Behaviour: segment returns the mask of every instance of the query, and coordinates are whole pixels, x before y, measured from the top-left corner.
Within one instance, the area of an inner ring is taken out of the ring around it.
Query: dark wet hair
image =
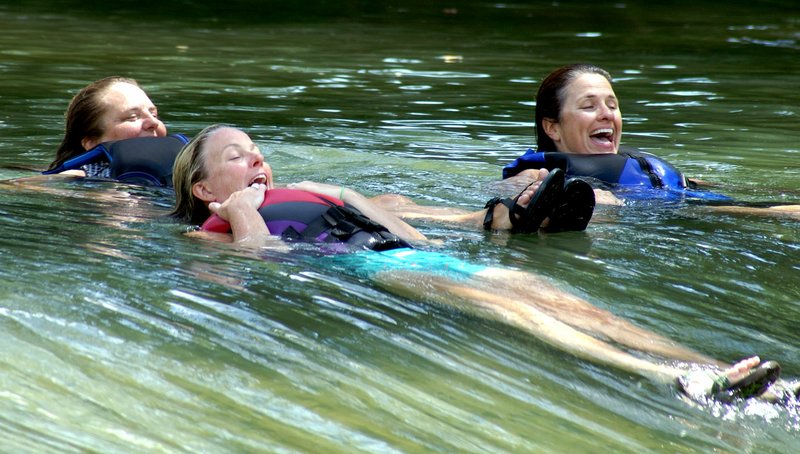
[[[557,122],[560,121],[560,114],[568,85],[583,74],[597,74],[603,76],[611,83],[612,79],[610,74],[606,70],[591,64],[580,63],[563,66],[550,73],[541,83],[536,97],[535,120],[536,127],[537,151],[557,151],[555,144],[551,138],[544,132],[543,121],[546,117]]]
[[[65,114],[65,133],[61,143],[58,147],[54,161],[49,166],[50,171],[66,161],[85,152],[82,142],[85,138],[99,138],[105,133],[101,120],[108,107],[102,101],[104,96],[110,87],[118,83],[126,83],[139,87],[138,83],[134,79],[117,76],[111,76],[93,82],[79,91],[72,99]]]

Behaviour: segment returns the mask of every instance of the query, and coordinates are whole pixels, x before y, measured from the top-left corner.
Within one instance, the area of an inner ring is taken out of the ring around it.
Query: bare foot
[[[723,371],[723,375],[727,378],[729,382],[735,382],[740,380],[749,374],[753,368],[759,365],[761,361],[757,355],[753,357],[747,358],[736,363],[727,369]]]
[[[766,371],[773,365],[777,367],[777,363],[767,362],[763,371],[753,371],[762,363],[758,355],[739,361],[723,371],[712,368],[697,369],[690,371],[678,379],[680,385],[684,393],[696,401],[701,402],[711,399],[727,402],[737,397],[749,398],[760,392],[758,388],[770,383],[769,376],[773,382],[776,377]],[[764,373],[753,377],[752,383],[738,383],[754,372]]]

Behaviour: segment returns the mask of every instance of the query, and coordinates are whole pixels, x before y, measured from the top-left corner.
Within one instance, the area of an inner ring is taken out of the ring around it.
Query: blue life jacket
[[[43,172],[43,174],[54,174],[70,170],[75,170],[87,165],[99,163],[109,163],[110,178],[125,183],[152,186],[172,187],[172,168],[177,155],[185,144],[189,142],[188,138],[181,134],[174,134],[163,137],[142,137],[106,142],[100,144],[88,151],[66,161],[57,168]]]
[[[266,191],[264,201],[258,210],[272,235],[280,235],[283,240],[290,241],[315,242],[342,244],[347,247],[335,250],[339,253],[355,249],[368,249],[378,251],[400,248],[411,248],[409,244],[389,231],[383,226],[369,219],[354,208],[346,206],[341,200],[312,192],[293,189],[274,189]],[[230,224],[215,214],[205,221],[200,228],[205,231],[231,233]]]
[[[619,150],[618,154],[577,154],[558,152],[538,152],[530,148],[525,153],[503,168],[503,178],[509,178],[526,169],[562,169],[568,177],[589,177],[610,185],[610,189],[628,198],[650,198],[654,197],[667,198],[685,197],[712,200],[731,200],[729,196],[696,189],[696,185],[688,181],[683,174],[666,161],[652,154],[629,148]]]

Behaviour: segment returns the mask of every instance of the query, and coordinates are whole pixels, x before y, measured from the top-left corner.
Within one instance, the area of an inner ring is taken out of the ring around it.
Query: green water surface
[[[183,237],[184,227],[163,220],[172,200],[169,192],[102,183],[52,181],[32,188],[3,182],[0,191],[0,452],[516,452],[794,452],[800,450],[798,411],[755,403],[699,409],[677,398],[675,389],[567,356],[512,328],[421,301],[400,297],[362,281],[273,254],[260,262],[230,249]],[[0,180],[29,176],[48,165],[63,132],[63,113],[73,93],[91,81],[114,73],[136,78],[152,97],[170,131],[192,135],[208,124],[223,122],[241,126],[261,145],[281,184],[306,179],[351,186],[368,194],[401,193],[423,203],[478,208],[496,192],[501,167],[534,143],[534,94],[540,80],[554,67],[582,60],[598,64],[612,72],[625,120],[623,143],[657,153],[691,176],[709,181],[719,191],[745,202],[800,203],[800,90],[800,8],[792,1],[549,2],[413,1],[233,1],[225,2],[146,2],[124,7],[103,2],[25,1],[0,7]],[[441,242],[440,249],[476,263],[508,266],[541,274],[605,309],[727,362],[753,354],[782,362],[784,377],[800,377],[800,240],[798,219],[718,214],[701,205],[646,202],[600,208],[586,233],[512,236],[416,222],[422,232]]]

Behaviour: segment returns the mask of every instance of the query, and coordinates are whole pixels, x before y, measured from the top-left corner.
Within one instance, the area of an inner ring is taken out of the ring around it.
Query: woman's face
[[[208,138],[203,146],[204,164],[207,178],[195,184],[193,191],[196,197],[207,202],[223,202],[235,192],[242,190],[255,183],[261,183],[266,185],[268,190],[273,188],[272,171],[270,167],[264,160],[258,148],[246,133],[234,128],[224,127],[213,132]]]
[[[546,118],[543,123],[545,131],[553,140],[558,151],[578,154],[617,153],[621,139],[622,127],[622,118],[617,99],[609,81],[601,75],[588,73],[581,75],[568,84],[566,89],[559,120],[555,122]]]
[[[110,86],[103,95],[102,102],[105,106],[105,110],[101,118],[101,127],[104,132],[99,138],[85,138],[82,144],[87,151],[102,142],[140,137],[164,137],[167,132],[165,125],[159,120],[156,107],[142,89],[129,83],[119,82]]]

